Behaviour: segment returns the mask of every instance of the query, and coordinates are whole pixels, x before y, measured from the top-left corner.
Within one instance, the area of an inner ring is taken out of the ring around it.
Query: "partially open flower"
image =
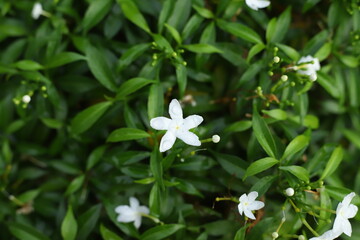
[[[317,79],[317,75],[316,73],[319,69],[320,71],[320,64],[318,58],[313,58],[312,56],[308,55],[309,56],[301,57],[297,64],[299,64],[300,65],[296,68],[298,73],[303,75],[307,75],[311,81],[315,81]]]
[[[264,207],[265,205],[263,202],[259,201],[255,201],[255,200],[258,196],[258,192],[254,191],[248,194],[244,194],[239,198],[240,204],[239,202],[238,208],[240,215],[242,215],[244,211],[245,216],[246,216],[251,219],[255,220],[256,219],[252,211],[257,210],[258,210]]]
[[[164,117],[158,117],[151,119],[150,124],[151,127],[157,130],[167,130],[166,134],[162,138],[160,144],[160,152],[164,152],[168,150],[172,147],[177,137],[187,144],[194,146],[200,146],[201,143],[197,135],[189,131],[189,130],[198,126],[203,120],[202,116],[196,115],[192,115],[187,117],[183,120],[183,114],[182,109],[179,102],[174,98],[170,103],[169,108],[169,112],[171,119]]]
[[[314,237],[309,239],[310,240],[333,240],[339,236],[341,234],[337,234],[332,230],[330,230],[326,232],[322,235],[318,237]]]
[[[137,228],[141,227],[142,214],[144,214],[148,215],[150,211],[149,211],[148,207],[139,205],[139,201],[134,197],[130,197],[129,202],[130,202],[130,206],[126,205],[121,205],[115,208],[115,212],[119,214],[118,218],[117,216],[117,221],[126,223],[129,222],[134,222],[134,226]]]
[[[356,196],[354,192],[351,193],[344,197],[343,201],[338,204],[336,211],[336,216],[333,227],[334,232],[339,233],[339,234],[344,233],[348,236],[351,236],[352,232],[351,222],[347,219],[355,217],[356,213],[357,213],[358,209],[354,204],[350,204],[352,199]]]
[[[35,3],[32,10],[32,18],[34,19],[38,19],[41,15],[43,13],[43,9],[41,3]]]
[[[265,8],[269,6],[270,5],[270,1],[266,0],[245,0],[246,3],[248,7],[252,8],[252,9],[257,11],[260,8]]]

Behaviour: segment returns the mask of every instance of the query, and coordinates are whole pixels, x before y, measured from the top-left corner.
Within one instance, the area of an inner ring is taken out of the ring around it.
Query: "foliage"
[[[43,11],[38,20],[30,17],[34,2],[25,0],[1,0],[0,5],[0,85],[0,239],[199,239],[247,239],[251,240],[272,239],[272,233],[277,231],[280,239],[296,239],[300,234],[310,238],[331,228],[334,216],[331,212],[347,193],[360,193],[360,174],[358,167],[360,148],[360,69],[360,12],[358,0],[310,0],[272,1],[268,8],[256,11],[246,6],[245,1],[231,0],[53,0],[42,0]],[[201,147],[194,147],[177,140],[172,149],[164,153],[159,153],[159,142],[164,132],[152,129],[149,124],[152,118],[167,115],[168,103],[177,98],[183,105],[184,116],[199,114],[205,121],[193,131],[204,141]],[[136,196],[142,205],[149,206],[151,216],[144,218],[142,226],[137,230],[132,223],[119,223],[114,208],[119,205],[126,205],[131,196]],[[236,203],[219,199],[237,200],[242,194],[257,191],[265,206],[256,213],[257,221],[247,221],[239,214]],[[309,55],[319,59],[321,65],[316,81],[296,71],[300,57]],[[360,238],[359,215],[351,220],[354,240]],[[209,140],[214,133],[220,135],[221,141],[216,144]],[[287,196],[284,190],[290,187],[295,190],[295,196]],[[360,200],[357,195],[352,203],[359,206]]]

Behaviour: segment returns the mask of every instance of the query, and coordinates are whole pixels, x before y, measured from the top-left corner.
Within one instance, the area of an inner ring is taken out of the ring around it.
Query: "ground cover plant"
[[[358,213],[360,186],[359,155],[360,151],[360,2],[356,0],[292,0],[286,1],[242,0],[44,0],[37,2],[26,0],[1,0],[0,5],[0,217],[0,239],[100,239],[109,240],[132,239],[150,240],[165,239],[217,239],[254,240],[297,239],[301,240],[360,239],[360,217]]]

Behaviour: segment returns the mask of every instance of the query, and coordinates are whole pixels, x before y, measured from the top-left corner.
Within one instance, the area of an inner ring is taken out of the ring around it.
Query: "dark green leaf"
[[[166,225],[162,225],[154,227],[148,230],[141,235],[140,239],[143,240],[160,240],[172,235],[173,234],[179,230],[184,228],[186,226],[179,224],[164,224]]]
[[[291,166],[280,166],[279,169],[285,171],[289,172],[295,176],[299,179],[303,181],[308,182],[309,180],[309,175],[308,171],[304,168],[300,166],[293,165]]]
[[[142,130],[138,129],[130,128],[118,128],[120,129],[115,130],[108,136],[107,141],[108,142],[118,142],[122,141],[135,140],[145,138],[147,138],[151,136],[146,132]]]
[[[90,4],[85,13],[84,19],[82,23],[83,25],[84,31],[88,31],[102,20],[108,12],[112,6],[113,0],[93,0],[89,2],[91,3]]]
[[[48,60],[46,66],[45,64],[45,68],[53,68],[61,66],[77,61],[82,60],[86,60],[86,57],[80,54],[73,52],[62,52],[58,54],[53,56]]]
[[[329,176],[336,170],[343,159],[343,154],[344,156],[343,149],[340,145],[339,147],[335,148],[335,149],[331,155],[331,156],[328,162],[327,163],[325,168],[321,175],[320,179],[324,179]]]
[[[132,1],[134,0],[117,0],[118,4],[120,4],[121,7],[124,13],[124,14],[129,20],[142,29],[147,32],[150,33],[151,31],[145,19],[134,2]]]
[[[219,27],[225,31],[230,33],[245,40],[249,42],[256,43],[262,43],[261,37],[254,31],[248,27],[242,24],[238,23],[231,22],[227,22],[223,20],[217,20],[217,23]]]
[[[128,95],[137,91],[138,90],[151,83],[155,83],[156,81],[143,78],[132,78],[123,83],[120,87],[117,93],[116,98],[117,100],[121,100],[123,99]]]
[[[251,176],[266,170],[270,168],[276,164],[279,163],[279,160],[269,157],[261,159],[260,159],[252,163],[247,169],[244,178],[243,176],[244,181],[248,176]]]
[[[72,207],[73,206],[69,205],[67,211],[67,212],[62,222],[61,227],[61,234],[63,238],[64,239],[69,240],[73,240],[76,238],[78,225],[73,213]]]

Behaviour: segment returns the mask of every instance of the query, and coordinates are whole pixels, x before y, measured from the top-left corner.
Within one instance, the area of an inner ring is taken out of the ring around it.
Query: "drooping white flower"
[[[252,9],[257,11],[260,8],[265,8],[269,6],[270,5],[270,1],[266,0],[245,0],[245,1],[248,6],[248,7],[252,8]]]
[[[317,79],[317,75],[316,73],[319,69],[320,71],[320,64],[318,58],[313,58],[312,56],[308,55],[309,56],[301,57],[297,64],[299,64],[299,66],[297,66],[297,72],[300,74],[309,76],[309,77],[311,81],[315,81]]]
[[[34,19],[38,19],[41,15],[43,13],[43,9],[41,3],[38,3],[38,2],[34,4],[32,11],[32,18]]]
[[[244,194],[239,198],[240,204],[239,202],[238,208],[240,215],[242,215],[244,211],[245,216],[246,216],[251,219],[255,220],[256,219],[252,211],[257,210],[258,210],[264,207],[265,205],[263,202],[259,201],[255,201],[255,200],[258,196],[258,192],[254,191],[248,194]]]
[[[164,152],[168,150],[172,147],[177,137],[187,144],[194,146],[200,146],[201,144],[197,135],[189,131],[189,130],[198,126],[203,120],[202,116],[196,115],[192,115],[187,117],[183,120],[183,114],[182,109],[179,102],[174,98],[170,103],[169,108],[169,112],[171,119],[164,117],[158,117],[151,119],[150,124],[151,127],[157,130],[167,130],[166,134],[162,138],[160,144],[160,152]]]
[[[138,228],[140,227],[142,218],[142,214],[144,214],[148,215],[150,211],[148,207],[139,205],[139,200],[134,197],[130,197],[129,202],[130,202],[130,206],[126,205],[121,205],[115,208],[115,212],[119,214],[118,218],[117,216],[117,221],[126,223],[130,222],[134,222],[134,226]]]
[[[339,234],[344,233],[349,236],[351,236],[352,232],[351,222],[347,219],[355,217],[356,214],[358,210],[357,206],[353,204],[351,204],[351,200],[355,197],[355,193],[353,192],[351,193],[344,197],[343,201],[338,204],[336,211],[336,216],[333,227],[334,232],[339,233]]]
[[[325,233],[318,237],[314,237],[308,240],[333,240],[339,236],[340,234],[335,233],[333,230],[328,230],[330,231],[326,231]]]

